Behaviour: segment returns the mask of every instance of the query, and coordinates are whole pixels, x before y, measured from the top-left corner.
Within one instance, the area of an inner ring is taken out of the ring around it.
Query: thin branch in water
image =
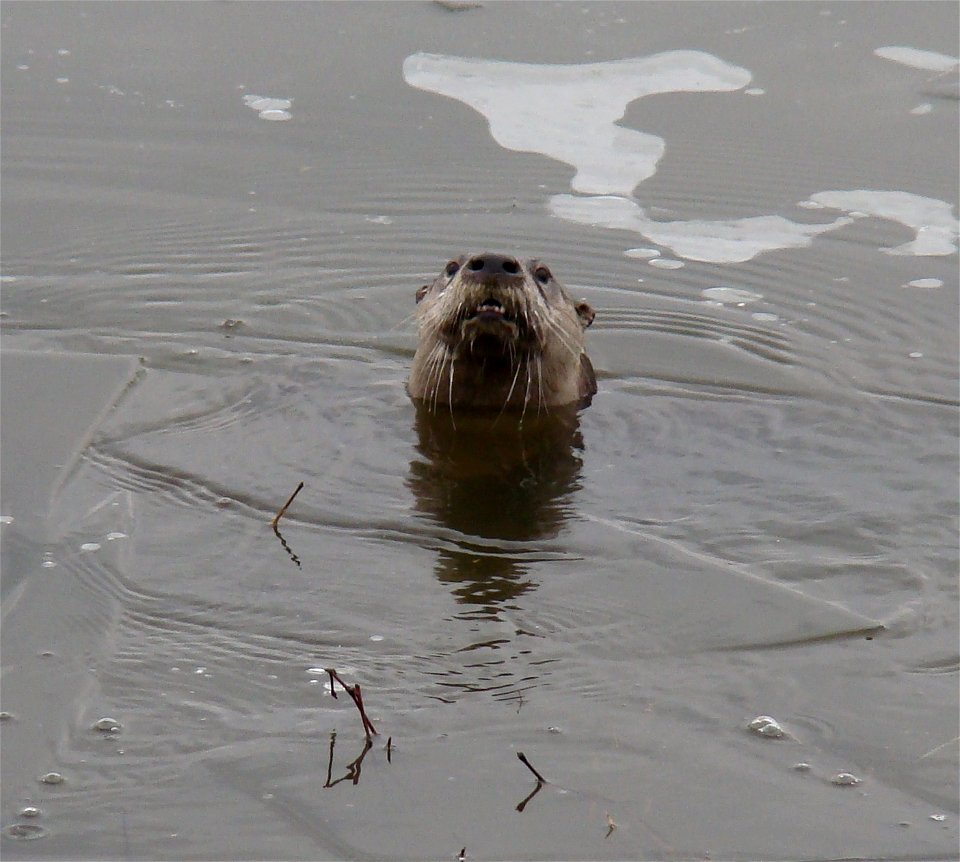
[[[391,763],[392,747],[392,736],[388,738],[386,746],[386,754],[388,763]]]
[[[960,736],[939,745],[922,755],[919,759],[922,760],[947,747],[960,741]]]
[[[301,481],[295,490],[273,519],[271,525],[276,532],[277,526],[280,519],[285,513],[295,498],[297,496],[304,486],[304,482]]]
[[[603,838],[609,838],[612,833],[617,829],[617,825],[613,819],[609,812],[605,812],[606,819],[608,828],[607,832]]]
[[[339,683],[342,688],[350,695],[360,714],[363,723],[365,735],[369,741],[371,735],[379,734],[366,714],[363,704],[361,691],[359,683],[351,687],[347,685],[333,668],[325,668],[330,678],[330,685],[331,695],[336,699],[335,683]]]
[[[532,772],[539,782],[544,783],[548,783],[546,779],[536,770],[522,752],[517,752],[517,758]]]
[[[537,783],[533,791],[523,800],[516,806],[516,810],[521,814],[528,803],[542,788],[547,781],[530,763],[526,757],[522,752],[517,752],[517,757],[533,774],[537,778]]]

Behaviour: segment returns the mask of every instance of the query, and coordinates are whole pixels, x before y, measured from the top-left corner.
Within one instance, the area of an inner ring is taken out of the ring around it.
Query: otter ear
[[[582,300],[574,306],[582,327],[586,329],[593,323],[595,316],[595,312],[591,305],[586,300]]]
[[[418,288],[415,295],[416,299],[416,303],[419,303],[424,297],[429,290],[431,285],[427,284],[422,286]]]

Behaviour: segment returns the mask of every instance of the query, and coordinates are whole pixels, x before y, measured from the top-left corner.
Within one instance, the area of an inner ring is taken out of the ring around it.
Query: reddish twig
[[[272,520],[271,525],[276,532],[277,526],[280,519],[285,513],[295,498],[304,486],[302,480],[287,501]]]
[[[325,668],[330,678],[331,695],[335,698],[337,697],[335,690],[335,682],[340,684],[343,689],[350,695],[360,714],[363,724],[366,737],[369,741],[371,735],[379,734],[366,714],[363,704],[361,691],[359,683],[355,684],[352,687],[347,685],[333,668]]]

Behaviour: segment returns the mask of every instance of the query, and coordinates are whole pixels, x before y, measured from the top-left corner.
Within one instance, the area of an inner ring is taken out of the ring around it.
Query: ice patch
[[[700,294],[709,300],[723,304],[725,303],[744,304],[757,301],[763,299],[762,295],[747,290],[723,286],[717,286],[703,289]]]
[[[658,249],[650,248],[632,248],[626,250],[623,252],[624,256],[644,260],[649,260],[660,256],[660,252]]]
[[[738,263],[747,261],[766,251],[809,246],[815,236],[852,222],[852,218],[844,217],[825,224],[806,225],[793,222],[780,216],[760,216],[729,220],[700,220],[661,222],[651,220],[636,202],[620,197],[607,196],[585,197],[570,195],[555,195],[548,203],[553,214],[573,222],[614,229],[635,231],[650,241],[670,249],[678,256],[689,260],[712,263]]]
[[[492,136],[504,148],[515,151],[540,153],[576,168],[571,188],[585,194],[629,194],[639,183],[653,175],[666,147],[663,138],[617,125],[629,103],[648,95],[678,92],[733,91],[744,88],[751,80],[751,73],[705,52],[676,50],[645,57],[578,65],[540,65],[421,53],[407,57],[403,66],[404,79],[411,86],[462,101],[487,118]]]
[[[914,68],[940,72],[949,71],[960,63],[958,58],[930,51],[904,46],[885,46],[874,50],[874,55]]]
[[[941,256],[952,254],[957,251],[957,239],[960,234],[960,222],[953,215],[953,207],[947,202],[901,191],[854,190],[840,191],[835,190],[819,192],[811,196],[811,200],[829,208],[844,211],[851,215],[856,213],[895,221],[915,231],[916,237],[913,241],[882,251],[894,255]]]
[[[958,224],[948,203],[901,191],[824,191],[796,205],[805,209],[840,209],[846,214],[824,224],[802,224],[780,215],[761,215],[725,220],[653,221],[631,195],[636,187],[654,174],[667,145],[661,137],[618,125],[630,103],[647,95],[680,92],[726,92],[745,89],[753,77],[749,71],[701,51],[675,50],[640,58],[574,65],[541,65],[423,53],[407,56],[402,71],[408,85],[463,102],[487,118],[492,138],[507,150],[538,153],[574,167],[571,188],[579,194],[557,194],[547,204],[552,214],[572,222],[634,232],[678,258],[707,263],[742,263],[768,251],[808,247],[817,236],[851,223],[854,218],[872,216],[896,220],[916,231],[915,241],[884,251],[897,255],[946,255],[955,252]],[[889,47],[875,50],[880,57],[939,71],[955,67],[956,58],[911,48]],[[662,268],[678,267],[682,262],[661,258],[655,249],[638,248],[623,253]],[[263,96],[244,96],[245,103],[258,110],[279,108]],[[755,87],[744,92],[760,95],[763,89]]]

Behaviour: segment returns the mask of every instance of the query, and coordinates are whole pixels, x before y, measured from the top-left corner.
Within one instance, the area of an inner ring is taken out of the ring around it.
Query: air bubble
[[[32,840],[40,838],[44,836],[47,832],[41,826],[29,823],[18,823],[5,827],[4,832],[8,837],[19,840]]]
[[[775,719],[770,716],[764,715],[759,715],[747,724],[748,729],[762,736],[769,738],[782,738],[785,734],[784,730]]]

